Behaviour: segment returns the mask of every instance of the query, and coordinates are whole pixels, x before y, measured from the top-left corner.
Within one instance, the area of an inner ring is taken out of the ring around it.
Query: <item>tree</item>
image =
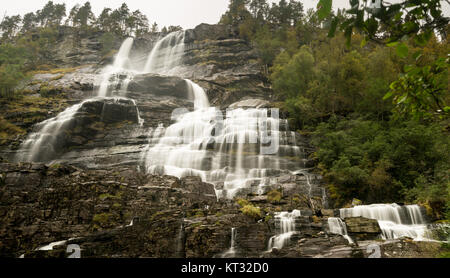
[[[304,15],[304,8],[302,3],[294,0],[290,0],[289,4],[290,14],[290,20],[293,26],[297,25],[297,23],[301,21]]]
[[[168,33],[175,32],[183,30],[184,29],[180,26],[169,26],[167,29],[167,31]]]
[[[2,40],[5,41],[11,41],[17,34],[19,30],[21,21],[21,17],[18,15],[14,16],[6,16],[0,24],[0,30],[2,33]]]
[[[122,34],[125,34],[127,26],[126,22],[130,16],[130,11],[126,3],[123,3],[119,9],[117,11],[117,16],[119,20],[120,26],[120,28],[122,32]]]
[[[35,14],[31,12],[32,13],[29,13],[25,14],[22,20],[22,26],[21,33],[23,34],[28,32],[36,27],[38,23],[37,18]]]
[[[448,76],[448,69],[450,65],[450,57],[437,59],[433,64],[421,67],[413,65],[409,65],[405,67],[405,73],[396,81],[391,84],[389,92],[385,95],[384,100],[394,96],[393,100],[397,114],[403,116],[411,116],[416,119],[429,119],[436,118],[441,119],[450,115],[450,107],[446,103],[449,97]]]
[[[98,29],[106,32],[110,32],[111,30],[111,9],[109,8],[104,8],[100,15],[97,19],[95,24]]]
[[[57,4],[53,6],[55,7],[54,8],[51,21],[53,25],[58,26],[60,26],[63,18],[66,16],[66,8],[65,4]]]
[[[287,98],[293,98],[299,95],[306,95],[309,83],[313,78],[313,69],[315,61],[311,49],[304,45],[292,58],[286,51],[283,52],[277,57],[271,78],[274,91]]]
[[[86,2],[83,6],[79,8],[75,16],[75,20],[80,27],[84,29],[85,29],[93,22],[95,22],[95,15],[93,14],[90,2]]]
[[[41,26],[46,27],[48,26],[51,21],[54,11],[54,6],[53,1],[49,1],[43,8],[42,10],[37,11],[37,17],[39,21]]]
[[[26,49],[12,45],[7,43],[0,45],[0,96],[5,97],[12,98],[15,88],[18,84],[25,76],[23,72],[24,64],[26,60]]]
[[[266,0],[251,0],[249,4],[249,10],[254,18],[260,23],[263,23],[266,19],[267,21],[269,10],[269,6]]]
[[[251,15],[249,11],[247,10],[246,6],[249,2],[249,0],[230,0],[230,5],[229,3],[228,11],[223,15],[222,16],[220,23],[237,27],[242,23],[248,18],[252,16]]]
[[[157,33],[159,30],[159,29],[158,25],[155,21],[152,25],[150,32],[153,34]]]
[[[138,10],[136,10],[128,17],[127,21],[128,35],[132,35],[133,34],[137,36],[140,36],[148,32],[149,28],[149,25],[147,17]]]
[[[79,3],[78,5],[77,3],[70,11],[69,15],[66,21],[66,24],[70,24],[73,26],[71,27],[76,27],[78,24],[77,14],[78,14],[80,7]]]
[[[36,12],[36,16],[41,26],[45,27],[54,26],[58,26],[60,25],[62,20],[66,15],[66,8],[65,4],[54,4],[53,1],[49,1],[43,8],[43,9]]]

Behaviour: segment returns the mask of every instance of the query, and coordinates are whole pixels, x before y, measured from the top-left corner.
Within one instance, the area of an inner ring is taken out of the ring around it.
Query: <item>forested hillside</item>
[[[450,192],[449,167],[450,163],[449,80],[449,26],[439,9],[439,1],[417,1],[408,5],[419,8],[408,11],[403,6],[394,5],[376,14],[367,14],[365,23],[361,17],[363,10],[326,12],[328,1],[320,1],[318,12],[312,10],[304,11],[301,1],[283,1],[270,5],[266,0],[231,0],[227,13],[222,16],[221,23],[235,27],[240,36],[257,47],[279,102],[279,106],[289,113],[290,123],[305,133],[312,133],[317,150],[314,156],[329,185],[334,200],[340,205],[349,204],[354,197],[368,203],[381,202],[418,202],[433,210],[437,217],[450,217]],[[425,13],[428,24],[421,26],[417,22]],[[407,16],[403,19],[395,18],[400,12]],[[345,25],[337,28],[337,21]]]

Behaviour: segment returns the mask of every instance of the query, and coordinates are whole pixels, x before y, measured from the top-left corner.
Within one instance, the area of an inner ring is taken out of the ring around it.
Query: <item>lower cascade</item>
[[[236,228],[232,228],[231,231],[231,244],[230,249],[226,251],[226,252],[221,255],[222,258],[231,258],[235,256],[236,254],[236,237],[237,233]]]
[[[350,244],[354,242],[353,241],[349,236],[347,232],[347,228],[345,223],[343,222],[341,218],[333,217],[329,217],[327,221],[328,221],[328,224],[329,232],[332,234],[342,235]]]
[[[348,217],[357,217],[361,216],[366,218],[377,219],[382,231],[382,235],[383,239],[395,239],[403,237],[409,237],[418,240],[429,240],[429,232],[427,228],[427,224],[422,213],[421,208],[417,205],[412,205],[400,206],[396,204],[374,204],[372,205],[356,206],[352,208],[345,208],[340,210],[340,216],[344,219]]]
[[[275,215],[275,223],[278,228],[280,232],[279,234],[274,236],[269,239],[268,250],[269,252],[274,248],[281,249],[288,244],[292,236],[292,235],[296,233],[296,218],[301,216],[301,212],[298,210],[294,210],[291,212],[280,212]]]
[[[201,87],[193,85],[196,107],[194,111],[177,114],[173,115],[175,123],[165,129],[160,125],[158,132],[152,132],[150,142],[158,141],[153,147],[150,143],[144,155],[144,162],[148,173],[154,174],[175,176],[180,178],[188,176],[200,176],[203,181],[215,184],[218,197],[231,198],[240,190],[248,189],[256,185],[257,193],[263,193],[264,187],[270,184],[270,177],[283,173],[290,173],[300,168],[296,162],[288,159],[302,154],[299,147],[295,145],[295,133],[288,131],[287,121],[278,119],[277,115],[267,109],[239,109],[227,110],[225,120],[221,111],[213,107],[207,107],[206,95]]]

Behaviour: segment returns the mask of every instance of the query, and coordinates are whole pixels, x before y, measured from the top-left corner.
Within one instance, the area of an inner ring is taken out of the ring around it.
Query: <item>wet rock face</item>
[[[156,74],[143,74],[134,76],[132,80],[128,86],[128,91],[135,93],[146,93],[151,94],[157,96],[171,96],[183,99],[188,99],[189,97],[187,89],[187,84],[183,79],[176,77],[161,76]]]
[[[119,98],[113,98],[109,99],[100,99],[83,103],[81,107],[78,112],[78,114],[87,113],[87,118],[94,117],[107,124],[116,123],[124,121],[127,121],[133,124],[138,124],[139,122],[138,110],[135,104],[132,100]],[[82,123],[85,124],[90,124],[88,123]]]
[[[1,164],[3,182],[0,188],[0,257],[17,257],[23,253],[32,252],[37,248],[50,243],[71,238],[77,238],[76,244],[81,245],[85,257],[110,257],[116,255],[123,257],[176,257],[176,239],[183,217],[193,210],[207,207],[213,214],[217,207],[216,197],[190,191],[188,188],[176,189],[173,184],[180,184],[179,180],[175,178],[142,175],[130,168],[117,168],[112,171],[86,171],[70,166],[56,165],[48,167],[41,164]],[[202,187],[206,189],[208,185],[203,183]],[[209,193],[214,187],[209,185]],[[123,246],[125,250],[116,246]],[[132,221],[133,225],[127,227]]]
[[[351,217],[345,219],[345,223],[347,227],[348,234],[352,237],[356,237],[359,240],[366,240],[375,239],[381,235],[381,229],[376,219],[370,219],[362,217]]]

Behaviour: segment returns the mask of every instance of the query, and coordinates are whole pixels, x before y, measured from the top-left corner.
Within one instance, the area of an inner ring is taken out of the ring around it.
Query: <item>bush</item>
[[[273,191],[268,192],[267,197],[267,199],[270,203],[275,204],[279,203],[281,201],[282,197],[282,193],[280,191],[276,190],[271,190]]]
[[[256,207],[250,204],[246,205],[240,209],[243,214],[250,217],[256,219],[254,220],[258,220],[262,218],[262,214],[260,208],[258,207]]]
[[[251,204],[250,203],[249,201],[245,199],[240,198],[236,200],[238,201],[236,202],[240,205],[238,206],[245,207],[247,205]]]

